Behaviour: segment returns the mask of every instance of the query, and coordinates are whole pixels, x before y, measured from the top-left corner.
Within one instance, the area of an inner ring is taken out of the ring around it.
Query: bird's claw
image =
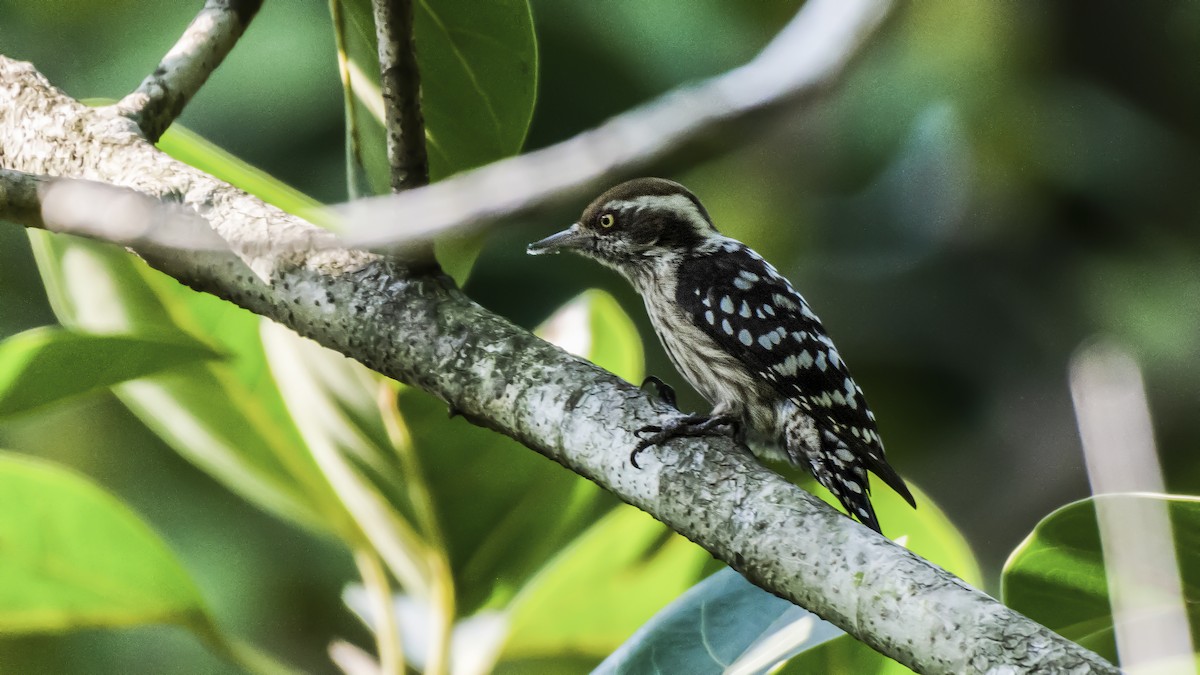
[[[673,388],[658,377],[650,375],[645,378],[640,388],[647,391],[649,390],[649,385],[653,385],[657,392],[659,398],[673,408],[678,409],[676,394]]]
[[[638,455],[646,449],[678,437],[693,437],[709,435],[722,427],[728,427],[728,433],[735,438],[739,435],[739,426],[736,418],[725,416],[688,415],[674,420],[665,425],[646,425],[633,432],[640,437],[647,433],[652,435],[646,438],[642,438],[630,453],[630,463],[636,468],[641,468],[637,460]]]

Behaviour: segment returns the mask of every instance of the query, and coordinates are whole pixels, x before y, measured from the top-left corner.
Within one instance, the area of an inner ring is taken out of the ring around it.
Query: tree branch
[[[207,0],[204,6],[173,47],[163,58],[156,69],[146,77],[136,90],[123,98],[117,105],[118,111],[138,124],[147,138],[154,143],[178,116],[186,105],[231,50],[261,6],[262,0]]]
[[[890,13],[893,0],[809,0],[791,22],[748,64],[697,84],[673,91],[642,106],[619,115],[592,130],[543,149],[509,158],[403,194],[354,201],[338,209],[345,221],[343,242],[349,247],[381,249],[455,228],[480,228],[498,221],[527,217],[549,206],[586,202],[620,180],[738,147],[747,139],[789,119],[833,84]]]
[[[373,0],[381,78],[381,88],[385,106],[385,123],[387,135],[387,150],[391,171],[391,189],[395,193],[429,184],[429,173],[424,124],[420,98],[420,78],[413,37],[413,9],[411,0]]]
[[[323,244],[324,232],[155,150],[131,123],[104,110],[86,108],[52,87],[32,66],[0,57],[0,165],[20,172],[104,181],[185,205],[208,220],[230,249],[204,257],[172,249],[137,248],[150,264],[185,283],[273,319],[380,372],[432,392],[476,422],[510,436],[606,488],[690,538],[764,588],[809,609],[914,670],[931,673],[1035,672],[1117,673],[1113,665],[1018,614],[937,567],[854,522],[758,463],[728,438],[680,439],[644,455],[642,471],[628,466],[628,451],[639,439],[630,431],[680,414],[610,374],[547,343],[476,305],[443,277],[413,277],[399,264],[368,253],[339,249],[279,253],[273,240],[309,238]],[[15,187],[3,194],[30,195],[17,176]],[[17,204],[17,213],[30,214],[29,204]]]

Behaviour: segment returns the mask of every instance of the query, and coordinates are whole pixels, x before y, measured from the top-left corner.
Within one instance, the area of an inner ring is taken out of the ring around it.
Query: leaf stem
[[[406,663],[401,636],[394,609],[390,583],[382,561],[378,553],[367,545],[362,545],[354,550],[354,558],[373,608],[373,613],[376,618],[374,628],[381,670],[384,675],[404,675]]]
[[[377,403],[390,442],[402,462],[403,470],[408,478],[409,493],[417,524],[428,543],[427,566],[430,573],[430,591],[431,612],[437,619],[430,633],[429,659],[426,669],[426,675],[440,675],[449,671],[449,663],[453,625],[456,615],[455,585],[446,552],[446,541],[438,522],[434,500],[427,487],[412,441],[398,407],[397,388],[393,382],[382,378],[378,391]]]

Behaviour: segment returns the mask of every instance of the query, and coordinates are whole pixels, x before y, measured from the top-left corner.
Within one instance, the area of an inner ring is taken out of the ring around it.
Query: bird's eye
[[[615,223],[615,217],[610,213],[604,213],[599,219],[599,224],[604,228],[611,228]]]

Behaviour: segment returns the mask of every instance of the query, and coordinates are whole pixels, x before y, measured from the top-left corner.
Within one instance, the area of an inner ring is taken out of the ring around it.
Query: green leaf
[[[592,673],[603,675],[625,673],[723,672],[728,669],[740,672],[765,672],[791,655],[814,647],[843,634],[841,630],[797,606],[751,584],[732,569],[726,568],[697,584],[655,616]]]
[[[20,414],[53,403],[174,368],[200,363],[218,356],[213,350],[196,341],[160,340],[148,337],[119,335],[98,335],[45,327],[23,332],[0,342],[0,418]]]
[[[709,554],[634,507],[622,505],[603,518],[556,556],[531,580],[511,605],[511,633],[503,653],[503,660],[527,660],[567,653],[605,657],[664,606],[699,580],[711,558]]]
[[[431,181],[517,153],[523,144],[532,116],[537,86],[537,47],[528,0],[418,0],[414,5],[414,27]],[[351,198],[388,193],[390,186],[375,26],[370,0],[330,0],[342,71],[346,108],[348,182]],[[462,283],[482,244],[481,236],[438,241],[435,249],[443,267]]]
[[[152,623],[172,623],[186,626],[206,636],[214,629],[194,582],[160,538],[131,511],[111,495],[71,472],[43,461],[7,453],[0,455],[0,552],[0,634],[67,631],[87,627],[113,627]]]
[[[422,106],[426,121],[431,174],[433,180],[514,154],[522,147],[532,116],[537,86],[537,49],[530,6],[526,0],[494,0],[484,3],[473,0],[419,0],[415,5],[415,28],[422,79]]]
[[[139,418],[184,457],[253,504],[316,532],[352,533],[349,517],[310,455],[268,371],[258,331],[260,318],[225,301],[186,288],[114,246],[31,230],[30,237],[52,307],[62,324],[77,331],[161,336],[166,340],[202,343],[230,357],[190,369],[186,377],[164,374],[119,385],[114,391]],[[273,203],[299,208],[311,200],[227,157],[193,134],[184,133],[173,127],[164,146],[202,164],[219,179],[248,180],[258,196]]]
[[[1174,495],[1115,494],[1094,497],[1068,504],[1045,517],[1010,557],[1004,568],[1002,580],[1002,600],[1012,608],[1115,662],[1116,654],[1106,568],[1096,516],[1097,502],[1118,512],[1135,513],[1143,509],[1166,508],[1169,515],[1182,585],[1183,599],[1190,624],[1193,644],[1200,644],[1200,542],[1200,498]],[[1155,598],[1157,580],[1130,579],[1130,592],[1146,598]],[[1142,581],[1152,582],[1145,587]]]
[[[515,441],[457,418],[448,419],[446,404],[418,390],[406,388],[400,392],[399,404],[439,522],[457,589],[459,615],[468,615],[483,607],[495,608],[506,604],[518,590],[551,556],[615,503],[600,488],[521,446]]]

